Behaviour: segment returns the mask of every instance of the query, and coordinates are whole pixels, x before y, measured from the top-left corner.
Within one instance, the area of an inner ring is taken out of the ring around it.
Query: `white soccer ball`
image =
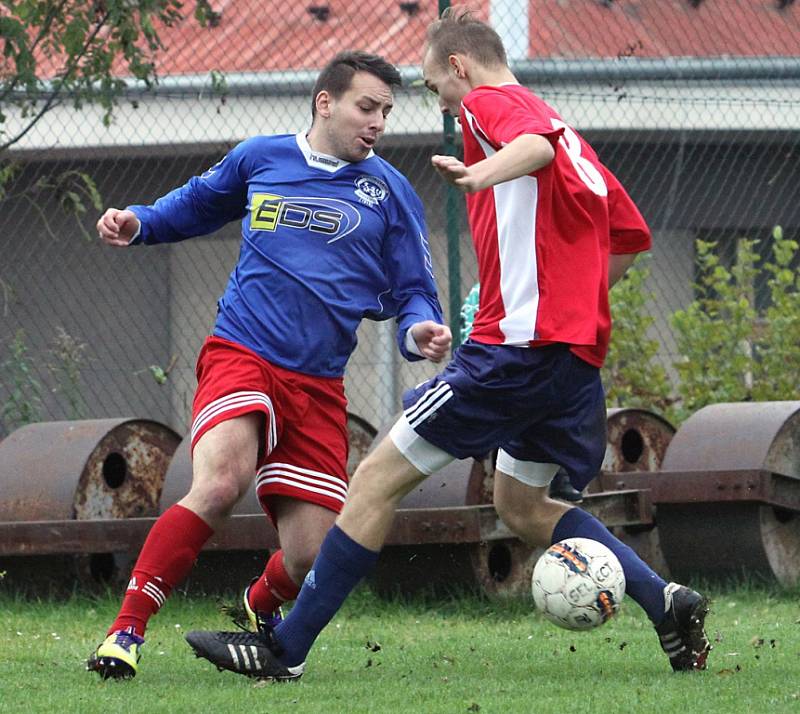
[[[535,604],[548,620],[563,628],[573,630],[588,630],[599,626],[618,612],[625,590],[625,576],[619,561],[612,551],[598,541],[585,538],[569,538],[550,546],[535,564],[532,579],[532,591]]]

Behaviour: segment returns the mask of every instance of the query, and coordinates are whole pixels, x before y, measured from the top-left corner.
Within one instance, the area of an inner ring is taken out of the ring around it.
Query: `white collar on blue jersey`
[[[332,173],[345,166],[351,163],[343,159],[338,158],[334,156],[314,151],[309,144],[305,132],[300,132],[296,134],[297,144],[304,156],[308,165],[317,168],[327,171]],[[366,158],[371,158],[375,153],[371,150]]]

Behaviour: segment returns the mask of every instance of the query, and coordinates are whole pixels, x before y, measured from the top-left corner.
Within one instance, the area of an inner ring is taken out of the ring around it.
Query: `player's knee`
[[[546,526],[549,521],[549,509],[546,501],[534,498],[530,499],[506,499],[500,498],[495,500],[495,508],[500,518],[512,532],[526,542],[532,545],[549,545],[550,534]]]
[[[495,508],[499,516],[502,520],[513,532],[518,533],[523,529],[527,528],[533,520],[533,510],[528,503],[504,499],[495,499]]]
[[[220,515],[227,515],[238,502],[244,493],[242,486],[242,481],[239,474],[229,470],[222,470],[193,482],[192,491],[195,498],[201,499],[208,511]]]
[[[290,578],[298,585],[302,583],[306,575],[311,568],[318,552],[318,546],[309,544],[300,544],[299,546],[288,548],[284,547],[283,566]]]

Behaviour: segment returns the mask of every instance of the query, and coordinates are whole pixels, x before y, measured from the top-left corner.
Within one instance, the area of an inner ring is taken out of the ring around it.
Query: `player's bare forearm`
[[[540,135],[526,134],[518,137],[490,157],[468,167],[454,157],[437,155],[431,158],[434,168],[447,180],[465,193],[472,193],[534,172],[546,166],[553,160],[555,153],[549,141]]]
[[[634,262],[638,254],[633,253],[629,254],[613,254],[609,255],[608,277],[608,284],[610,288],[623,277],[625,273]]]

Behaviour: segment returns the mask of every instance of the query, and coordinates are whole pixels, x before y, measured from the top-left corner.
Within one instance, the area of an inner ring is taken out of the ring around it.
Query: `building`
[[[238,252],[238,225],[231,225],[214,235],[163,248],[116,251],[83,239],[79,225],[93,235],[94,208],[80,222],[65,218],[58,205],[59,188],[40,184],[42,177],[69,170],[92,175],[107,206],[150,201],[216,161],[233,143],[256,133],[299,132],[310,121],[310,90],[316,70],[342,47],[382,53],[401,67],[408,87],[399,97],[380,153],[408,175],[426,203],[434,258],[443,301],[447,305],[449,279],[460,271],[454,295],[465,296],[476,275],[471,246],[460,221],[460,257],[449,264],[444,188],[428,168],[428,157],[441,149],[443,123],[419,84],[419,60],[426,25],[435,17],[437,3],[405,1],[376,4],[372,10],[356,0],[312,0],[297,4],[213,0],[204,4],[212,21],[203,29],[190,17],[161,33],[166,49],[158,58],[160,82],[152,92],[132,87],[105,127],[98,107],[57,105],[5,155],[23,166],[0,213],[0,322],[4,336],[0,359],[9,359],[11,339],[22,327],[41,388],[42,418],[74,417],[65,395],[70,381],[48,367],[58,327],[88,347],[78,355],[84,416],[142,415],[185,429],[194,387],[193,364],[201,340],[212,324],[215,304]],[[800,235],[800,176],[796,167],[800,136],[800,6],[786,0],[485,0],[471,5],[503,34],[515,72],[585,135],[629,189],[656,233],[651,282],[656,296],[653,307],[666,362],[672,358],[667,315],[690,300],[695,237],[733,241],[739,235],[766,236],[774,223]],[[432,366],[404,365],[394,349],[391,325],[365,324],[346,378],[352,410],[378,426],[397,410],[402,389],[427,377]],[[14,388],[13,368],[0,375],[0,406]],[[4,107],[9,135],[25,125],[25,119]],[[151,367],[170,371],[166,383],[158,384]]]

